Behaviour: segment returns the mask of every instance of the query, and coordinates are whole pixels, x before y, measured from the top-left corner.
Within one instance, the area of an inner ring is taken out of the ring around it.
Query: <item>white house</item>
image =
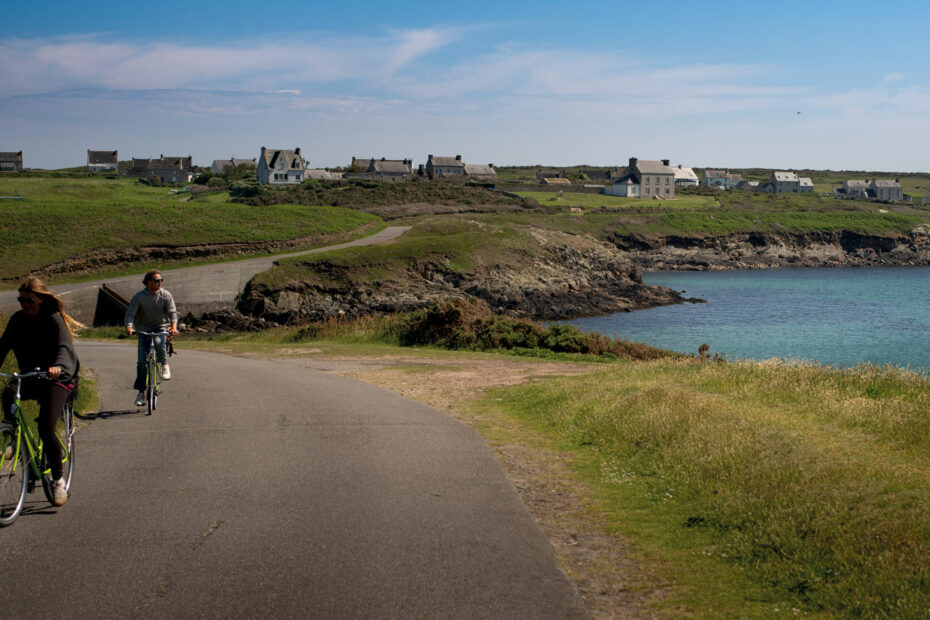
[[[269,185],[298,185],[304,181],[306,168],[299,147],[293,150],[267,149],[263,145],[258,162],[257,171],[257,179],[259,183]]]
[[[813,193],[814,189],[814,185],[812,179],[807,177],[799,177],[799,193]]]
[[[676,186],[681,187],[696,186],[699,184],[699,180],[694,170],[690,167],[685,167],[679,164],[679,165],[671,167],[675,175],[674,180]]]

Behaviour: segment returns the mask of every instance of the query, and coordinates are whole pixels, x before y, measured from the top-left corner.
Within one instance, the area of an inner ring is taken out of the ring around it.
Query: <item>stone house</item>
[[[232,158],[221,160],[219,159],[213,160],[210,170],[212,174],[220,175],[225,174],[229,168],[236,170],[241,166],[245,166],[253,170],[257,170],[257,160],[254,158],[250,159],[242,158]]]
[[[868,192],[871,200],[887,201],[890,202],[903,200],[904,196],[902,187],[899,180],[887,180],[873,179],[869,186]]]
[[[675,174],[668,159],[658,161],[630,158],[626,173],[612,184],[604,188],[603,193],[609,195],[631,197],[672,199],[675,195]]]
[[[813,193],[814,189],[814,184],[811,178],[807,177],[799,177],[799,193]]]
[[[845,180],[840,192],[844,198],[851,199],[868,200],[868,196],[869,182],[866,180],[849,180]]]
[[[162,154],[159,158],[133,158],[130,174],[151,180],[157,180],[169,183],[181,183],[190,182],[193,177],[192,157],[166,157]]]
[[[465,174],[465,165],[460,154],[453,157],[436,157],[430,153],[425,168],[425,173],[430,180],[443,177],[463,177]]]
[[[389,160],[383,157],[380,159],[371,159],[365,171],[373,178],[380,178],[384,179],[391,178],[397,180],[405,180],[410,178],[413,174],[412,160],[407,158],[400,160]]]
[[[293,150],[267,149],[263,145],[258,162],[257,171],[257,179],[259,183],[269,185],[298,185],[304,181],[306,167],[299,146]]]
[[[108,151],[93,150],[87,149],[87,166],[88,170],[97,172],[102,171],[118,171],[118,150]]]
[[[771,173],[769,184],[773,193],[800,193],[800,179],[796,173],[789,171],[780,171],[776,170]]]
[[[0,172],[18,172],[23,170],[23,153],[21,150],[17,152],[0,152]]]

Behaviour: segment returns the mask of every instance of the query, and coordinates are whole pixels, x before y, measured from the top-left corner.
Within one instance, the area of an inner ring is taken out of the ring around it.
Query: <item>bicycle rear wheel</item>
[[[55,438],[59,443],[62,454],[62,477],[66,490],[70,496],[70,491],[74,466],[74,430],[73,403],[69,400],[63,407],[55,431]],[[52,476],[49,464],[43,452],[43,489],[48,500],[53,504]]]
[[[13,523],[18,517],[23,509],[28,478],[28,468],[24,446],[21,445],[21,441],[18,433],[4,432],[0,434],[0,527],[7,526]]]

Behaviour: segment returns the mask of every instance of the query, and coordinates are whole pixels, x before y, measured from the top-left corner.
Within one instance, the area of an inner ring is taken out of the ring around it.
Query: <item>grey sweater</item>
[[[125,322],[126,326],[132,327],[136,330],[149,331],[155,331],[168,328],[172,324],[177,322],[178,316],[173,296],[166,290],[160,289],[153,294],[145,288],[133,296],[131,300],[125,316]]]

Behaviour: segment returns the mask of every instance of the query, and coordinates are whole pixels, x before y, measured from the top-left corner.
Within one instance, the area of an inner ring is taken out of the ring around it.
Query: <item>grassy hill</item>
[[[306,247],[313,247],[347,239],[384,226],[380,218],[360,211],[329,206],[310,206],[279,204],[258,207],[230,202],[227,193],[215,194],[191,200],[189,194],[173,193],[171,188],[146,186],[134,180],[96,177],[57,177],[2,175],[0,179],[0,196],[17,198],[0,199],[0,279],[10,283],[30,272],[69,258],[150,246],[186,246],[190,245],[271,242],[307,238]]]

